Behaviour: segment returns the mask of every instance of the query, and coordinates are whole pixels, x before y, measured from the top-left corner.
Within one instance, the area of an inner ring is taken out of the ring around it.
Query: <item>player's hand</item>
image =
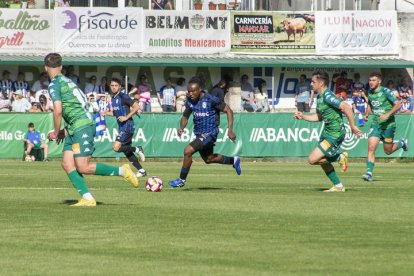
[[[47,138],[48,136],[49,141],[52,141],[56,139],[59,133],[59,131],[55,132],[57,131],[51,131],[49,132]]]
[[[302,120],[303,118],[304,117],[302,112],[295,112],[294,117],[295,119]]]
[[[351,130],[353,134],[354,134],[358,137],[361,137],[363,133],[361,132],[363,131],[359,130],[355,125],[353,126],[351,126]]]
[[[129,119],[125,116],[122,116],[118,117],[118,119],[119,122],[124,122],[128,120]]]
[[[390,117],[386,114],[381,114],[379,117],[380,121],[385,121]]]
[[[178,137],[181,137],[184,132],[184,130],[180,128],[177,130]]]
[[[234,132],[230,129],[228,131],[228,135],[229,139],[233,142],[235,142],[236,138],[236,136]]]
[[[365,120],[363,121],[368,121],[368,119],[369,115],[367,114],[365,114],[363,118]]]

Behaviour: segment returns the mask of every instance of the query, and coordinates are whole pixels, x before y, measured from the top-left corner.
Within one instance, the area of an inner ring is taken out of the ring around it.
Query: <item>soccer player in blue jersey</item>
[[[123,152],[127,158],[138,171],[136,174],[137,177],[143,177],[147,175],[145,170],[142,167],[134,153],[137,153],[141,160],[141,161],[145,161],[145,156],[141,146],[135,147],[131,146],[133,137],[135,130],[135,125],[132,116],[138,112],[139,108],[138,103],[133,101],[127,94],[121,92],[122,85],[121,84],[121,80],[114,78],[110,82],[110,87],[112,102],[112,107],[111,111],[106,112],[107,115],[114,116],[117,118],[119,133],[112,147],[115,152]]]
[[[184,186],[192,163],[192,155],[198,151],[206,164],[216,163],[230,165],[232,165],[239,176],[241,173],[240,156],[229,157],[218,154],[214,154],[214,146],[218,136],[219,115],[220,111],[227,113],[228,127],[228,136],[234,143],[236,136],[232,130],[233,124],[233,113],[229,106],[217,98],[201,90],[201,82],[199,78],[195,77],[188,82],[188,95],[186,104],[186,108],[181,119],[178,131],[178,136],[182,135],[189,119],[190,115],[193,114],[194,130],[196,137],[184,150],[184,159],[179,178],[175,180],[169,181],[169,185],[175,188]]]

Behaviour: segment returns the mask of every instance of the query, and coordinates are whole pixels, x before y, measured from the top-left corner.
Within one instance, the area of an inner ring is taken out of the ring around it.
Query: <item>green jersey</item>
[[[377,92],[373,91],[372,89],[368,91],[368,102],[374,115],[373,122],[374,124],[378,124],[380,128],[385,129],[389,128],[394,126],[395,122],[395,116],[391,115],[386,121],[380,121],[379,116],[388,112],[393,108],[394,103],[397,99],[388,88],[381,86]]]
[[[342,116],[342,112],[340,109],[340,105],[342,101],[337,98],[333,92],[327,89],[325,91],[317,96],[317,104],[316,111],[318,115],[323,121],[325,125],[323,132],[327,135],[336,138],[340,137],[345,134],[345,129]]]
[[[74,131],[84,126],[93,124],[90,114],[86,111],[87,102],[83,92],[80,89],[73,81],[66,77],[61,74],[57,74],[54,78],[49,85],[48,90],[53,102],[60,101],[62,104],[62,116],[64,120],[67,125],[68,132],[72,135]]]

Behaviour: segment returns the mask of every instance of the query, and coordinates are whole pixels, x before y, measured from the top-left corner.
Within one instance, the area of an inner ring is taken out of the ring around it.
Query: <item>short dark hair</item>
[[[31,122],[28,124],[28,128],[29,128],[33,127],[34,129],[34,124],[35,123]]]
[[[181,77],[179,79],[178,77],[177,84],[177,85],[181,85],[180,86],[184,84],[185,82],[185,78]]]
[[[346,71],[342,71],[340,75],[341,77],[348,74],[347,73]]]
[[[46,72],[42,72],[41,74],[40,72],[40,77],[48,77],[48,74]]]
[[[373,72],[369,74],[369,78],[376,77],[382,80],[382,74],[379,72]]]
[[[241,76],[242,81],[244,79],[248,79],[248,75],[246,74],[245,74]]]
[[[199,77],[195,76],[193,77],[192,77],[188,83],[191,84],[197,84],[201,87],[202,85],[202,81]]]
[[[56,53],[50,53],[44,58],[44,62],[47,67],[53,68],[57,68],[61,66],[62,66],[62,58],[60,54]]]
[[[121,80],[118,78],[113,78],[112,77],[111,82],[115,82],[119,84],[120,86],[122,84]]]
[[[355,73],[354,76],[354,78],[360,78],[360,73]]]
[[[300,77],[303,77],[305,80],[307,78],[305,74],[301,74]]]
[[[318,79],[323,81],[326,86],[330,85],[329,84],[329,74],[327,72],[323,71],[315,71],[314,73],[313,71],[312,77],[314,77],[314,76]]]

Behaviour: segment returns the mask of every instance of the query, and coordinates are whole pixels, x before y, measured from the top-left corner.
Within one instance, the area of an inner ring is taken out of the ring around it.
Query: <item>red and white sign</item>
[[[392,55],[398,54],[399,50],[398,41],[397,15],[396,11],[325,11],[323,12],[316,12],[315,29],[316,54],[321,55]]]

